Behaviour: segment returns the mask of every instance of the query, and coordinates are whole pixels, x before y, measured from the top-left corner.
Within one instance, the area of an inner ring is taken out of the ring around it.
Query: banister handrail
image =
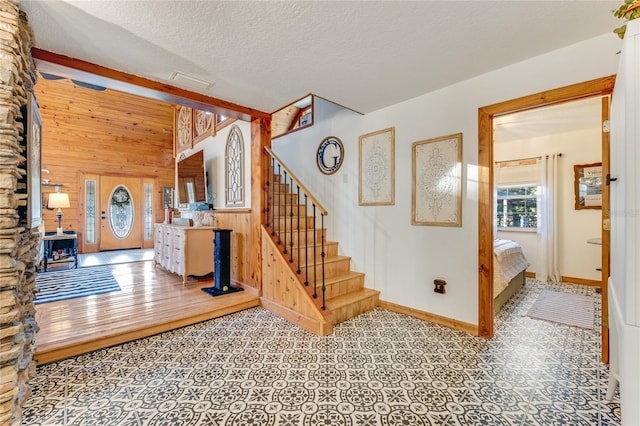
[[[272,150],[267,147],[264,147],[266,153],[274,159],[289,176],[301,189],[308,197],[311,202],[316,205],[322,215],[327,216],[328,212],[321,204],[311,193],[300,181],[295,175],[278,157]]]
[[[278,251],[282,254],[291,266],[292,270],[299,276],[299,282],[308,288],[310,284],[314,287],[311,295],[314,299],[318,298],[318,285],[320,285],[322,300],[320,308],[326,311],[325,255],[325,241],[324,218],[328,212],[292,172],[269,148],[265,147],[267,181],[264,188],[266,205],[265,210],[265,227],[270,230],[271,237],[278,247]],[[320,231],[320,259],[318,255],[318,248],[317,243],[318,231]],[[317,215],[320,215],[320,229],[317,228]],[[297,243],[297,255],[293,249]],[[304,245],[304,253],[300,248]],[[298,217],[294,223],[294,216]],[[304,267],[304,276],[301,275]]]

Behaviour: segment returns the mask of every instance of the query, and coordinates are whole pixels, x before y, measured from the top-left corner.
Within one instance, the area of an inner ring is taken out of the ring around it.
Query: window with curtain
[[[244,144],[241,132],[238,126],[234,125],[231,129],[227,140],[225,158],[225,180],[226,206],[231,207],[235,207],[244,206]]]
[[[520,229],[524,228],[529,229],[537,229],[537,185],[534,183],[511,185],[498,185],[497,188],[496,200],[497,224],[498,229]]]

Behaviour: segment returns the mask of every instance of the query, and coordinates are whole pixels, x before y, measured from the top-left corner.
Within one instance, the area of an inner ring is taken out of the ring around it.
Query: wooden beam
[[[34,47],[31,52],[37,68],[40,71],[105,87],[178,105],[182,105],[219,114],[246,121],[250,121],[254,118],[270,118],[271,114],[191,91],[116,70],[82,60],[51,52]]]
[[[251,123],[251,208],[250,231],[250,267],[251,275],[249,278],[249,284],[260,290],[262,286],[262,257],[261,230],[265,217],[266,200],[265,193],[265,188],[267,180],[267,168],[266,157],[264,148],[271,146],[271,118],[256,118]]]

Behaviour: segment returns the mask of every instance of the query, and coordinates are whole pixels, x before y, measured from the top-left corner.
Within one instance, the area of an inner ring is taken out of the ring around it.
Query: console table
[[[74,268],[78,268],[77,239],[77,233],[74,231],[66,231],[61,235],[59,235],[55,232],[46,232],[43,238],[44,246],[44,272],[47,272],[49,265],[56,264],[68,264],[73,263]]]
[[[203,276],[214,272],[213,257],[213,227],[208,226],[198,227],[192,227],[169,224],[155,224],[154,255],[154,265],[160,265],[170,272],[181,275],[185,286],[189,275]]]

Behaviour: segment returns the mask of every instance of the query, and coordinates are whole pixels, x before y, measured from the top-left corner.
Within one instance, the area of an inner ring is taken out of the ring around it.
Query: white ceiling
[[[599,128],[602,121],[602,114],[601,97],[596,96],[590,98],[544,107],[537,108],[498,117],[493,119],[494,130],[493,139],[495,143],[502,143],[525,140],[538,137],[571,132],[588,129]]]
[[[27,14],[39,48],[187,89],[266,112],[272,112],[308,93],[313,93],[360,112],[367,113],[546,52],[612,31],[619,23],[611,12],[622,1],[306,1],[48,1],[20,0],[20,6]],[[208,83],[201,85],[184,80],[170,80],[171,75],[177,72]]]

